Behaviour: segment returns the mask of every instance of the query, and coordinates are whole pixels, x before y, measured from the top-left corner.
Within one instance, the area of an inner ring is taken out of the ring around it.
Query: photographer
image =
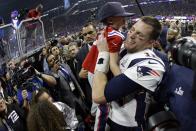
[[[28,102],[30,101],[32,96],[32,92],[39,88],[45,87],[50,89],[51,88],[56,85],[56,79],[52,76],[45,74],[41,73],[35,69],[35,68],[31,66],[30,61],[27,60],[29,59],[25,59],[20,62],[21,69],[15,73],[15,78],[17,82],[17,89],[18,87],[17,93],[17,97],[20,105],[25,104],[22,102],[28,101]],[[27,92],[27,94],[23,92],[26,90]],[[25,94],[27,95],[24,95]]]
[[[193,38],[189,37],[185,37],[178,40],[177,41],[174,45],[171,50],[172,54],[172,58],[175,63],[172,64],[169,72],[167,76],[167,80],[165,83],[165,87],[162,91],[160,95],[158,96],[159,100],[164,101],[162,100],[167,101],[164,103],[168,103],[169,109],[176,115],[177,119],[180,123],[180,130],[183,131],[195,131],[196,129],[196,104],[194,86],[196,85],[192,84],[195,82],[194,77],[194,71],[196,68],[196,60],[194,56],[196,56],[195,54],[196,50],[196,42]]]

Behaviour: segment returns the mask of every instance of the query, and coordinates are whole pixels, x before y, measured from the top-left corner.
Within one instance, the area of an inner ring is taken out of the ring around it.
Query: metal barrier
[[[14,26],[13,24],[6,24],[8,25],[1,26],[0,29],[0,35],[1,33],[0,38],[0,65],[8,61],[9,59],[14,58],[19,58],[17,57],[21,56],[21,52],[20,45],[18,39],[18,34],[17,30]]]
[[[37,19],[31,18],[33,19],[28,19],[21,21],[21,22],[18,27],[19,28],[15,28],[13,24],[8,24],[0,27],[0,65],[1,65],[6,62],[10,59],[19,59],[24,56],[28,56],[40,50],[45,44],[45,35],[43,21],[42,23],[41,17]]]
[[[32,18],[33,19],[27,19],[20,22],[18,30],[19,34],[19,42],[21,46],[22,53],[23,57],[25,55],[30,55],[32,54],[44,46],[45,42],[45,35],[43,23],[40,19],[36,19]]]

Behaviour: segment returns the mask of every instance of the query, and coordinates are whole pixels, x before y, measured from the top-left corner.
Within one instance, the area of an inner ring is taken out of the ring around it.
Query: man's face
[[[62,36],[59,41],[62,45],[68,45],[69,43],[69,41],[67,37],[63,36]]]
[[[135,23],[129,31],[127,35],[127,37],[124,43],[125,48],[126,48],[129,53],[132,53],[144,50],[144,49],[152,47],[152,40],[150,39],[150,35],[153,29],[151,26],[146,24],[140,20],[139,21]]]
[[[51,51],[54,56],[58,56],[60,52],[58,47],[57,46],[53,46],[55,47],[52,47]]]
[[[166,38],[168,42],[173,43],[171,42],[175,41],[178,34],[178,31],[173,29],[168,29],[167,36]]]
[[[51,55],[47,58],[48,64],[51,68],[54,64],[55,60],[55,56],[53,55]]]
[[[45,48],[42,49],[42,53],[45,57],[47,54],[47,49]]]
[[[90,26],[84,27],[83,26],[82,33],[84,37],[85,42],[91,42],[95,40],[96,40],[96,31],[92,25],[88,25]]]
[[[7,107],[5,103],[5,100],[2,98],[0,98],[0,113],[4,111],[5,111],[6,107]]]
[[[16,67],[14,61],[10,61],[10,63],[9,61],[7,65],[9,69],[14,70]]]
[[[77,46],[73,45],[69,47],[69,51],[72,58],[74,58],[77,54],[79,50]]]

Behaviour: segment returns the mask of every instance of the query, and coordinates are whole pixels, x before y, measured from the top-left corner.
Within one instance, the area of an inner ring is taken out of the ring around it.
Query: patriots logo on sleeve
[[[142,66],[138,66],[137,69],[137,74],[138,78],[140,78],[146,76],[152,76],[159,77],[160,75],[158,72],[148,67]]]

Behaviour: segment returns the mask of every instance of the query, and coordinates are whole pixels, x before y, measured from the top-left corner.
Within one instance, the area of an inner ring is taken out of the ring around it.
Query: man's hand
[[[82,78],[87,78],[88,74],[88,71],[83,68],[82,68],[80,72],[79,73],[79,77]]]
[[[95,41],[99,52],[103,52],[104,51],[109,52],[108,45],[106,37],[105,38],[103,33],[99,35],[98,40]]]

